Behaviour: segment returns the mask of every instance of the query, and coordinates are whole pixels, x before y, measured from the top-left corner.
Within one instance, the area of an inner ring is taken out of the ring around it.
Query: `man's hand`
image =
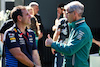
[[[92,42],[99,46],[100,48],[100,41],[98,41],[93,38]]]
[[[94,44],[97,44],[100,48],[100,41],[96,41],[96,43]]]
[[[45,42],[45,46],[47,47],[51,47],[51,45],[53,42],[52,37],[51,39],[50,34],[48,34],[48,37]]]
[[[55,54],[56,50],[55,52],[55,49],[51,48],[52,54]]]

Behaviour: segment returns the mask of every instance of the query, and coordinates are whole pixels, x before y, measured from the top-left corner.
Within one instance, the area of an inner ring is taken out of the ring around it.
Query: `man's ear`
[[[17,18],[18,21],[21,21],[22,20],[22,16],[18,15]]]

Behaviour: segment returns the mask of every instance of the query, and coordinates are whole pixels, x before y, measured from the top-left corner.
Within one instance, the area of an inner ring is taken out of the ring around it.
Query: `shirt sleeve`
[[[9,19],[11,20],[6,21],[2,26],[0,30],[0,34],[1,33],[5,34],[3,33],[8,29],[13,26],[14,22],[13,24],[13,20]]]
[[[59,20],[58,30],[59,28],[62,29],[63,28],[62,24],[64,23],[64,20],[61,21]]]
[[[74,54],[78,51],[85,45],[89,42],[89,36],[86,30],[82,28],[81,28],[75,32],[74,35],[75,36],[70,37],[67,44],[60,43],[56,42],[52,43],[51,47],[55,49],[57,51],[67,55],[70,56]],[[91,37],[91,39],[92,39],[92,38]]]
[[[6,32],[4,35],[5,39],[4,42],[6,46],[7,44],[8,49],[15,48],[16,47],[20,47],[20,45],[19,45],[17,40],[15,36],[15,33],[11,32],[11,33],[8,32],[6,36]]]
[[[5,28],[6,23],[4,23],[1,28],[0,31],[0,33],[4,33],[6,29],[5,30],[6,26]]]

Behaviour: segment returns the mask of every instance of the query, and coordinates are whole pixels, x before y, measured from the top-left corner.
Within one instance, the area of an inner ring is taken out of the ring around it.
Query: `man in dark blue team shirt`
[[[24,6],[16,6],[18,7],[14,7],[14,8],[11,12],[11,16],[13,20],[15,23],[15,25],[6,31],[4,35],[4,43],[6,58],[6,62],[5,60],[6,64],[6,67],[33,67],[35,65],[37,67],[41,67],[40,59],[38,54],[36,45],[35,40],[35,36],[32,30],[26,28],[26,26],[30,25],[31,23],[30,19],[31,17],[28,12]]]

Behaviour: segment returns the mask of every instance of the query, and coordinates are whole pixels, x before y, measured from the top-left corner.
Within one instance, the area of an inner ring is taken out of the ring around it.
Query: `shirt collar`
[[[84,22],[85,22],[85,18],[82,18],[78,20],[68,24],[73,28],[77,27],[78,25]]]
[[[19,26],[15,25],[14,31],[20,33],[22,33],[18,27]],[[25,30],[27,33],[27,26]]]

